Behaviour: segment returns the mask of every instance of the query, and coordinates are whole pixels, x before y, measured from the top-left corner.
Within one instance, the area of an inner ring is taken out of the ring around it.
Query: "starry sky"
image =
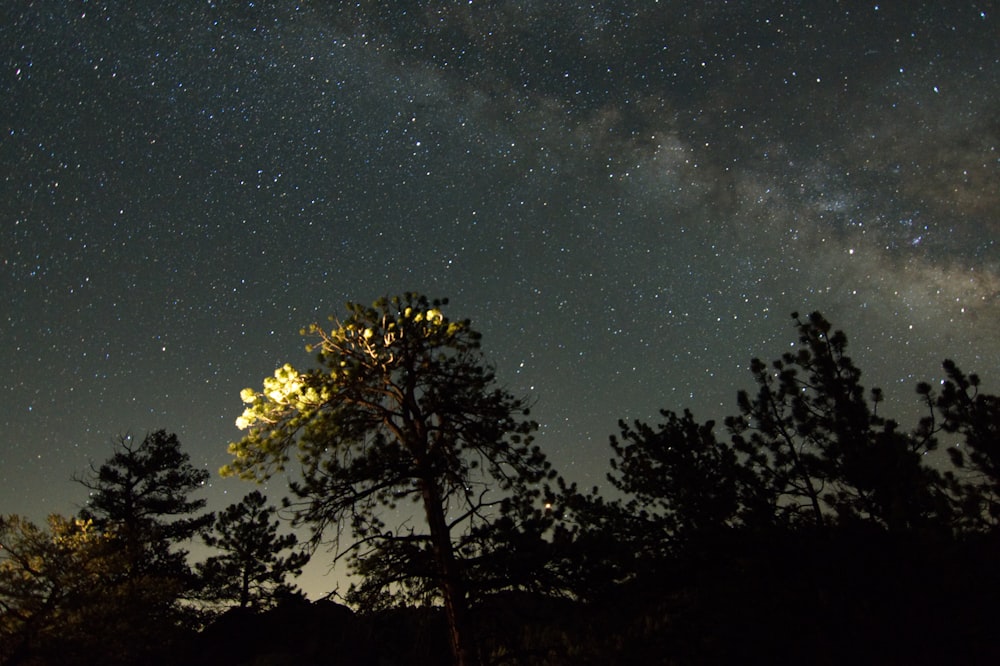
[[[995,389],[1000,378],[1000,8],[994,1],[827,2],[639,1],[286,2],[202,0],[5,2],[0,10],[0,331],[0,513],[73,513],[86,497],[71,475],[108,457],[114,436],[163,429],[177,433],[195,463],[214,471],[227,461],[226,443],[238,437],[239,393],[285,362],[310,367],[299,328],[343,310],[343,303],[413,290],[450,299],[449,316],[472,319],[505,386],[534,400],[539,442],[564,474],[588,487],[603,480],[618,418],[655,421],[658,409],[690,407],[701,420],[735,413],[735,391],[750,387],[749,358],[776,358],[796,340],[789,313],[819,310],[846,332],[867,385],[885,389],[889,412],[908,424],[916,417],[915,382],[940,378],[940,360],[949,356]],[[205,495],[218,510],[252,489],[247,483],[215,477]],[[285,492],[281,482],[271,482],[272,500]]]

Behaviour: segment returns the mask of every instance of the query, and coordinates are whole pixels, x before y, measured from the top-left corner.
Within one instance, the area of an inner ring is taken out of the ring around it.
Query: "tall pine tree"
[[[456,663],[465,666],[477,661],[466,618],[465,569],[457,536],[471,533],[497,511],[503,495],[527,498],[538,491],[536,484],[551,475],[548,462],[529,437],[536,424],[526,419],[526,405],[495,384],[494,374],[480,353],[480,336],[467,321],[449,320],[441,310],[445,303],[412,293],[380,300],[370,307],[350,303],[345,321],[334,320],[333,328],[311,327],[321,368],[303,373],[286,364],[265,380],[262,392],[247,388],[241,395],[248,407],[237,423],[249,432],[229,447],[234,459],[226,471],[250,478],[262,478],[285,466],[293,451],[303,467],[303,481],[292,488],[302,501],[299,516],[322,532],[328,525],[352,531],[355,545],[373,546],[386,554],[410,553],[430,561],[429,580],[440,594],[450,629],[450,640]],[[427,527],[421,530],[391,529],[384,523],[388,511],[407,500],[418,502],[423,508]],[[417,545],[412,549],[393,548],[402,541]]]
[[[147,434],[140,442],[127,434],[114,441],[112,456],[105,462],[77,479],[91,494],[81,514],[98,528],[113,536],[113,543],[120,553],[122,567],[113,590],[119,598],[123,621],[137,636],[181,625],[187,621],[190,610],[179,602],[194,591],[196,579],[187,561],[185,544],[212,522],[212,515],[204,512],[206,500],[191,497],[209,477],[208,471],[193,466],[187,453],[183,451],[176,435],[160,430]]]

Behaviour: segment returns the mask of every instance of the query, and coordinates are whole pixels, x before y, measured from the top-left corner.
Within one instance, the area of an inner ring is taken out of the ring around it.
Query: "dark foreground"
[[[1000,584],[996,543],[992,540],[931,545],[911,540],[902,543],[876,537],[836,543],[817,541],[771,542],[739,553],[721,552],[609,590],[601,600],[586,604],[518,592],[491,596],[476,607],[477,641],[485,664],[723,664],[727,663],[892,664],[1000,664],[1000,633],[996,623]],[[259,614],[231,610],[194,637],[184,653],[183,663],[208,666],[265,665],[334,665],[448,664],[449,656],[443,616],[434,609],[399,609],[364,616],[332,602],[297,602]]]

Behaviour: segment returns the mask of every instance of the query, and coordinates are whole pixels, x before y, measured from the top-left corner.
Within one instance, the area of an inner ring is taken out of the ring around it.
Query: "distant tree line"
[[[1000,398],[982,391],[979,377],[946,360],[944,381],[914,387],[925,416],[907,428],[888,416],[882,391],[863,387],[861,371],[847,354],[847,337],[817,313],[794,317],[796,349],[771,362],[751,360],[752,389],[737,393],[737,413],[719,424],[665,409],[657,423],[622,422],[610,442],[609,489],[583,490],[559,477],[535,442],[528,404],[498,385],[470,322],[446,317],[446,303],[410,293],[367,305],[349,304],[346,317],[308,328],[318,365],[304,372],[284,364],[257,389],[244,389],[243,438],[229,445],[232,461],[221,472],[262,481],[281,471],[293,478],[283,504],[294,525],[310,526],[312,539],[301,545],[258,490],[214,516],[194,496],[208,475],[192,466],[176,437],[159,430],[139,442],[123,436],[110,459],[77,479],[91,494],[76,518],[53,516],[44,528],[10,515],[0,525],[0,664],[308,663],[603,664],[778,663],[999,663],[990,612],[999,589]],[[355,580],[339,603],[306,601],[290,581],[321,545],[346,560]],[[218,553],[192,565],[187,547],[198,538]]]

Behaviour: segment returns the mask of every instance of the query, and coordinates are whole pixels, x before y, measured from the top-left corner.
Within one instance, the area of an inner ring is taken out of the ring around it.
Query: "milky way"
[[[164,428],[177,434],[198,465],[223,465],[241,407],[238,394],[284,362],[308,366],[299,328],[341,310],[343,302],[414,290],[451,299],[450,315],[472,318],[505,385],[533,399],[542,443],[564,474],[587,485],[602,482],[618,418],[655,420],[657,410],[690,407],[703,420],[732,414],[752,356],[774,358],[795,342],[789,313],[818,310],[847,332],[868,386],[882,386],[891,400],[885,409],[913,421],[915,381],[936,379],[946,355],[995,386],[1000,379],[1000,122],[1000,52],[994,3],[561,2],[426,3],[191,3],[10,3],[1,10],[0,220],[3,443],[0,447],[0,513],[71,512],[85,500],[72,474],[107,457],[113,435]],[[208,499],[218,509],[249,490],[237,481],[213,479]]]

